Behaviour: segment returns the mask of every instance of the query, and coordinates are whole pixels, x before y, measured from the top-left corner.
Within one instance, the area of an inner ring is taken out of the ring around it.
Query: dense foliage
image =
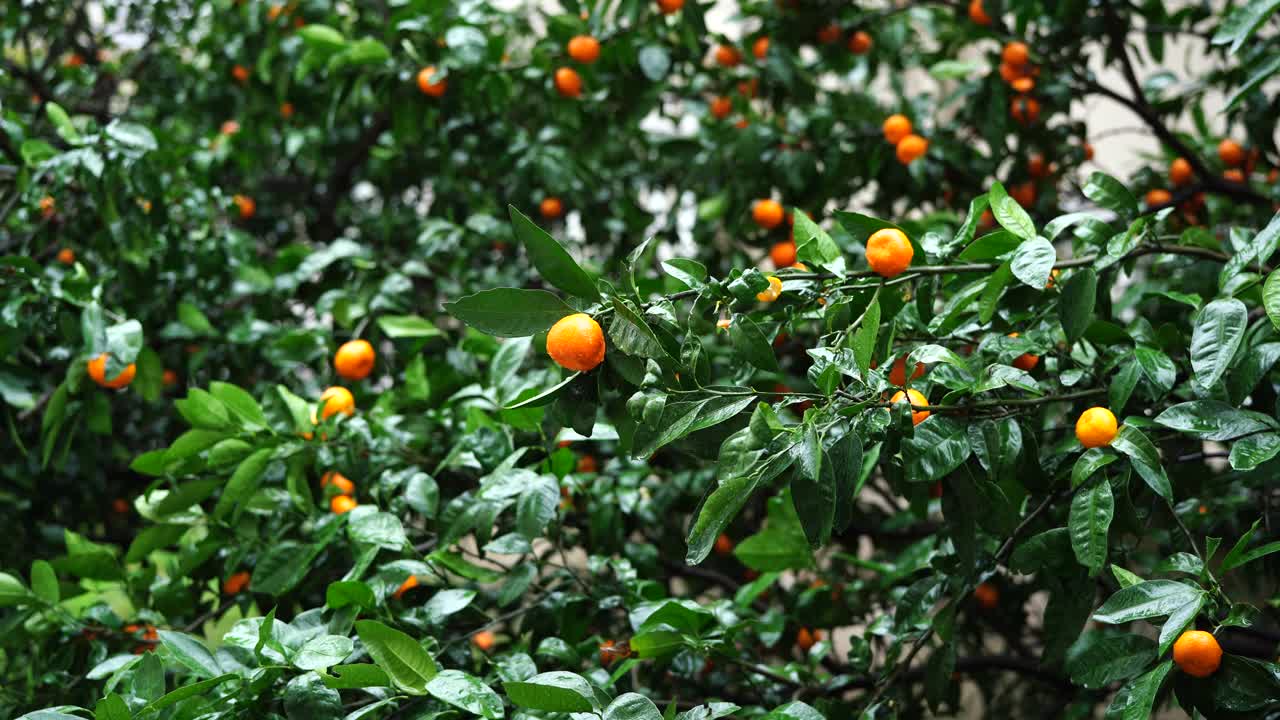
[[[1280,65],[1279,0],[1210,3],[1018,0],[869,3],[745,0],[729,5],[732,37],[707,29],[712,3],[687,0],[458,1],[6,0],[0,8],[0,383],[6,439],[0,520],[10,539],[0,570],[0,718],[566,718],[657,720],[973,717],[1280,718],[1280,538],[1275,527],[1280,453],[1280,297],[1275,75]],[[1118,103],[1162,149],[1120,178],[1095,167],[1084,101]],[[1166,58],[1166,45],[1195,49],[1195,63]]]

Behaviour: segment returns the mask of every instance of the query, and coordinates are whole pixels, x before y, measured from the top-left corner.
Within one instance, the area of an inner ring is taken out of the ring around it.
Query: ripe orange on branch
[[[890,404],[895,404],[904,400],[913,407],[919,407],[928,406],[928,399],[921,393],[914,389],[906,389],[908,390],[896,392],[890,399]],[[918,425],[929,417],[931,413],[927,410],[916,410],[912,409],[912,421],[913,425]]]
[[[794,241],[783,241],[774,244],[770,250],[770,259],[775,269],[780,269],[792,266],[796,264],[797,254],[797,249]]]
[[[106,379],[106,368],[108,360],[108,353],[104,353],[87,362],[87,373],[94,382],[100,386],[111,389],[119,389],[128,386],[134,379],[136,372],[136,367],[135,363],[130,363],[114,377],[110,379]]]
[[[1245,154],[1241,145],[1235,141],[1228,138],[1221,141],[1218,146],[1218,152],[1220,160],[1228,167],[1237,167],[1243,164],[1245,159]]]
[[[900,163],[908,165],[915,160],[921,157],[927,152],[928,146],[928,140],[918,135],[913,134],[909,134],[898,143],[896,147],[896,156]]]
[[[733,67],[738,65],[741,60],[741,54],[737,49],[729,45],[720,44],[715,50],[714,55],[716,63],[723,67]]]
[[[558,364],[567,369],[580,372],[592,370],[603,361],[606,347],[603,332],[599,324],[592,318],[584,313],[577,313],[563,318],[556,322],[548,332],[546,344],[549,356]]]
[[[771,199],[762,199],[755,202],[752,209],[752,216],[757,225],[767,230],[772,230],[782,223],[785,213],[781,204]]]
[[[579,35],[570,39],[567,45],[567,53],[573,60],[585,64],[593,64],[600,56],[600,42],[590,35]]]
[[[656,0],[659,11],[668,15],[678,12],[684,6],[684,0]]]
[[[557,91],[561,96],[568,98],[577,98],[581,96],[582,90],[582,81],[581,77],[577,71],[571,68],[565,67],[561,67],[556,70],[554,74],[554,84]]]
[[[732,102],[728,97],[722,96],[716,96],[710,104],[710,110],[713,116],[719,119],[725,119],[732,111]]]
[[[775,276],[768,276],[769,287],[756,295],[758,301],[766,303],[771,303],[775,301],[780,297],[782,290],[782,283],[780,279]]]
[[[1213,675],[1219,668],[1223,652],[1216,638],[1206,631],[1191,630],[1182,633],[1174,644],[1172,655],[1174,662],[1182,672],[1197,678],[1204,678]]]
[[[542,217],[549,220],[557,219],[563,215],[564,211],[563,203],[558,197],[552,196],[548,196],[541,201],[539,207],[539,211]]]
[[[913,126],[909,118],[902,114],[896,114],[888,116],[881,127],[886,141],[891,144],[896,145],[913,132]]]
[[[429,96],[438,98],[444,95],[447,90],[448,83],[447,78],[442,78],[436,81],[437,69],[435,66],[428,66],[421,69],[416,76],[416,82],[418,87],[421,92]]]
[[[376,354],[372,346],[368,341],[361,339],[355,339],[347,342],[340,346],[335,355],[334,360],[335,370],[339,376],[349,380],[361,380],[368,376],[374,367]]]
[[[870,35],[864,31],[858,30],[850,38],[848,42],[848,47],[851,52],[856,55],[862,55],[868,53],[871,49],[873,45],[873,41]]]
[[[1193,170],[1189,162],[1185,158],[1179,157],[1173,160],[1169,167],[1169,178],[1171,183],[1175,186],[1182,186],[1192,181],[1194,175]]]
[[[320,396],[321,407],[321,418],[326,419],[339,413],[349,416],[354,415],[355,410],[354,403],[354,398],[350,391],[340,386],[333,386],[326,389]]]
[[[908,268],[913,258],[914,251],[907,237],[902,231],[895,228],[882,228],[871,235],[866,244],[866,257],[871,270],[886,278],[896,277]]]
[[[1086,448],[1092,448],[1110,445],[1118,433],[1117,419],[1109,409],[1102,407],[1092,407],[1083,412],[1079,417],[1075,426],[1075,434],[1080,443]]]

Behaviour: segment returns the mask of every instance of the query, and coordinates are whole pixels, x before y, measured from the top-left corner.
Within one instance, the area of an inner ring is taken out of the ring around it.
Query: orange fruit
[[[723,533],[718,536],[714,546],[714,549],[717,554],[724,556],[731,554],[734,546],[734,544],[729,536]]]
[[[791,269],[804,272],[808,272],[809,270],[808,266],[803,263],[799,262],[795,262],[789,266]],[[820,299],[820,305],[821,303],[821,297]]]
[[[419,582],[416,576],[410,575],[393,593],[393,597],[398,600],[402,598],[405,593],[419,585]]]
[[[470,640],[474,646],[483,652],[487,652],[493,647],[495,640],[494,633],[486,630],[475,633]]]
[[[134,378],[136,373],[136,365],[132,363],[128,364],[119,374],[108,381],[105,376],[108,354],[104,353],[87,362],[87,371],[90,378],[100,386],[111,389],[119,389],[128,386]]]
[[[1012,366],[1027,372],[1031,371],[1039,363],[1039,356],[1033,355],[1028,353],[1019,356],[1012,361]],[[1008,337],[1013,338],[1019,337],[1019,332],[1009,333]]]
[[[866,258],[871,270],[886,278],[893,278],[905,271],[910,264],[914,253],[912,246],[907,237],[901,230],[894,228],[882,228],[871,235],[866,244]]]
[[[774,244],[770,250],[770,259],[773,265],[777,269],[781,269],[786,267],[790,267],[796,264],[797,250],[795,243],[792,241],[783,241]]]
[[[332,513],[339,515],[347,513],[359,505],[356,500],[350,496],[346,495],[335,495],[330,501],[330,508]]]
[[[749,125],[749,121],[744,118],[740,118],[739,120],[735,122],[735,127],[738,129],[746,129]]]
[[[720,318],[717,322],[717,328],[722,329],[727,329],[731,326],[731,322],[732,322],[730,318]]]
[[[114,513],[121,515],[129,513],[131,507],[128,501],[122,498],[116,498],[112,503],[112,509]]]
[[[220,133],[225,136],[235,135],[240,129],[240,124],[234,120],[228,120],[223,122],[220,128]]]
[[[822,639],[822,632],[819,630],[812,631],[807,628],[802,627],[797,633],[796,642],[798,648],[803,652],[807,653],[818,641]]]
[[[1280,180],[1280,169],[1272,168],[1268,173],[1267,177],[1267,181],[1273,184]]]
[[[888,377],[890,384],[900,387],[906,384],[906,354],[897,358],[891,367],[890,372]],[[918,379],[924,375],[926,369],[923,363],[916,362],[911,377],[912,380]]]
[[[896,156],[900,163],[908,165],[915,160],[921,157],[927,152],[928,146],[928,140],[918,135],[910,134],[903,138],[896,146]]]
[[[57,261],[65,265],[71,265],[75,263],[76,259],[75,252],[69,248],[62,248],[57,255]]]
[[[421,69],[416,76],[416,82],[420,91],[429,96],[438,98],[444,95],[447,90],[448,82],[446,78],[434,82],[433,79],[437,73],[437,68],[434,66],[428,66]]]
[[[582,90],[582,82],[581,77],[576,70],[566,67],[561,67],[556,70],[554,74],[554,84],[557,91],[562,97],[571,98],[577,98],[581,96]]]
[[[1038,119],[1040,112],[1040,107],[1039,103],[1036,99],[1028,97],[1018,97],[1013,100],[1011,104],[1010,112],[1013,119],[1024,126],[1034,124]]]
[[[162,386],[169,387],[175,385],[178,381],[178,377],[175,371],[169,369],[165,369],[162,374]]]
[[[1166,204],[1171,200],[1171,193],[1164,189],[1152,189],[1146,193],[1145,198],[1146,205],[1150,208]]]
[[[722,44],[717,46],[714,52],[714,56],[716,63],[723,67],[733,67],[739,64],[741,60],[741,56],[737,49],[729,45]]]
[[[1013,80],[1010,84],[1015,91],[1022,93],[1028,93],[1035,89],[1035,80],[1030,77],[1020,77]]]
[[[1061,273],[1060,269],[1054,268],[1051,272],[1044,289],[1052,289],[1056,285],[1056,281]]]
[[[291,118],[295,111],[294,105],[290,102],[282,102],[279,108],[280,115],[286,120]]]
[[[350,391],[340,386],[331,386],[321,393],[320,400],[322,406],[321,413],[321,419],[327,419],[336,414],[341,413],[348,416],[354,415],[355,410],[354,403],[354,398]]]
[[[558,197],[552,196],[548,196],[540,202],[539,210],[542,217],[549,220],[553,220],[562,216],[564,211],[563,203]]]
[[[242,84],[247,83],[250,77],[250,72],[245,66],[237,64],[233,66],[231,73],[234,80]]]
[[[986,26],[990,25],[992,21],[990,17],[986,12],[983,6],[982,0],[971,0],[968,6],[968,17],[976,24]]]
[[[1245,154],[1243,149],[1240,144],[1230,139],[1223,139],[1218,146],[1218,153],[1221,160],[1226,167],[1238,167],[1245,161]]]
[[[340,377],[349,380],[361,380],[368,376],[373,369],[376,355],[373,347],[367,340],[357,339],[346,342],[338,348],[334,358],[334,364],[335,370]]]
[[[600,42],[590,35],[579,35],[570,39],[567,45],[567,53],[573,60],[585,64],[593,64],[600,56]]]
[[[890,399],[890,404],[895,404],[905,399],[914,407],[929,405],[927,398],[921,393],[914,389],[908,389],[908,390],[896,392]],[[926,410],[912,410],[912,421],[913,425],[918,425],[930,416],[930,411]]]
[[[885,119],[882,125],[882,129],[884,137],[887,142],[896,146],[901,141],[912,133],[913,129],[912,123],[905,115],[899,114],[894,114]]]
[[[988,610],[996,608],[999,601],[999,590],[992,584],[987,582],[983,582],[976,587],[974,591],[974,597],[981,608]]]
[[[1037,193],[1035,184],[1031,182],[1025,182],[1008,188],[1008,194],[1016,200],[1019,204],[1025,208],[1035,204]]]
[[[587,454],[578,459],[575,468],[575,472],[584,474],[591,473],[596,473],[598,469],[596,458],[592,455]]]
[[[757,39],[753,44],[752,48],[753,54],[757,59],[762,60],[766,58],[769,48],[770,42],[769,38],[766,36]]]
[[[271,21],[278,19],[285,9],[282,5],[276,4],[269,7],[268,14],[268,20]]]
[[[223,584],[223,593],[229,595],[234,595],[239,593],[247,587],[251,578],[249,571],[240,571],[235,573],[225,580]]]
[[[562,318],[554,324],[548,333],[546,343],[548,354],[556,363],[569,370],[583,372],[594,369],[603,361],[606,348],[603,332],[599,324],[587,314],[577,313]]]
[[[1086,448],[1100,447],[1109,445],[1117,435],[1118,429],[1116,417],[1109,409],[1102,407],[1091,407],[1082,413],[1076,422],[1075,433],[1078,440]]]
[[[710,104],[710,110],[713,116],[719,119],[724,119],[732,112],[732,102],[728,97],[722,96],[717,96]]]
[[[1194,677],[1203,678],[1213,675],[1219,668],[1223,652],[1216,638],[1208,632],[1196,630],[1184,631],[1174,643],[1172,655],[1173,660],[1180,670]]]
[[[817,33],[817,39],[819,43],[828,45],[833,44],[838,41],[841,33],[840,27],[835,24],[828,24],[819,29]]]
[[[999,66],[998,70],[1001,77],[1005,82],[1011,84],[1017,80],[1025,76],[1025,69],[1013,66],[1007,63],[1002,62]]]
[[[685,0],[656,0],[659,10],[664,14],[673,14],[679,11],[683,6]]]
[[[237,194],[233,196],[233,203],[237,206],[239,215],[242,220],[247,220],[252,218],[256,212],[256,203],[251,197],[241,194]]]
[[[758,78],[751,78],[751,79],[737,83],[737,88],[740,95],[749,98],[754,98],[756,95],[758,90],[759,82]]]
[[[75,68],[83,66],[84,62],[84,58],[80,54],[73,52],[66,57],[63,62],[63,66],[69,68]]]
[[[757,225],[767,230],[772,230],[782,223],[785,214],[782,205],[773,199],[761,199],[753,203],[752,216]]]
[[[1193,178],[1193,170],[1189,162],[1185,158],[1179,157],[1173,160],[1169,167],[1169,178],[1171,182],[1175,187],[1184,185],[1190,182]]]
[[[1087,142],[1083,142],[1082,148],[1084,155],[1085,160],[1092,160],[1094,156],[1094,149],[1092,145]]]
[[[848,42],[848,47],[851,52],[857,55],[862,55],[867,53],[871,50],[873,43],[871,36],[864,31],[861,30],[854,33],[850,38]]]
[[[1234,168],[1223,171],[1223,177],[1226,179],[1233,182],[1241,183],[1245,182],[1245,174],[1239,169]]]
[[[321,479],[321,487],[326,487],[331,484],[343,495],[353,495],[355,491],[355,486],[353,482],[339,472],[330,470],[324,473]]]
[[[757,294],[757,298],[760,302],[771,303],[775,301],[779,298],[782,291],[782,284],[781,280],[774,276],[768,276],[769,288]]]
[[[1018,41],[1011,41],[1003,47],[1001,55],[1002,61],[1014,67],[1026,65],[1029,60],[1029,49],[1026,44]]]
[[[983,211],[979,219],[979,227],[983,229],[990,229],[995,227],[996,222],[992,213],[989,209]]]
[[[1043,178],[1049,174],[1049,167],[1043,155],[1039,153],[1034,153],[1028,159],[1027,169],[1030,176],[1034,178]]]
[[[56,203],[53,197],[49,196],[43,196],[39,202],[39,208],[43,219],[49,219],[56,214]]]

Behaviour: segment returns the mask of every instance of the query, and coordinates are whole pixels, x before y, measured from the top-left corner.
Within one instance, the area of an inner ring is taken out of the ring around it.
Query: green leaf
[[[427,694],[427,683],[437,675],[437,668],[430,655],[409,635],[372,620],[362,620],[355,623],[356,630],[366,649],[377,665],[385,670],[395,685],[402,690],[413,695]]]
[[[516,706],[527,709],[566,713],[575,712],[589,713],[597,709],[594,692],[586,679],[572,672],[554,671],[539,674],[523,682],[505,682],[503,688],[511,702]]]
[[[215,518],[223,518],[237,506],[243,506],[244,502],[256,491],[263,475],[274,454],[273,448],[264,448],[256,451],[243,460],[238,466],[227,483],[213,513]]]
[[[1161,630],[1158,641],[1158,654],[1162,656],[1188,626],[1192,624],[1200,610],[1205,599],[1203,595],[1198,595],[1191,601],[1173,610]]]
[[[1160,394],[1168,393],[1176,383],[1177,368],[1171,359],[1164,353],[1157,349],[1143,345],[1139,345],[1134,348],[1133,355],[1142,373]]]
[[[1019,245],[1010,262],[1010,269],[1014,277],[1023,283],[1037,290],[1043,291],[1048,282],[1053,266],[1057,262],[1056,251],[1051,243],[1044,239],[1032,237]]]
[[[794,238],[797,250],[797,259],[811,268],[820,268],[833,273],[839,277],[844,277],[846,269],[843,253],[833,239],[803,211],[795,210],[793,214],[794,222]]]
[[[416,315],[387,315],[378,318],[378,325],[386,336],[393,339],[410,338],[420,338],[440,336],[442,332],[426,319]]]
[[[533,264],[547,282],[569,294],[591,301],[599,301],[601,297],[594,281],[572,258],[561,244],[511,204],[509,211],[516,237],[522,242]]]
[[[348,526],[348,534],[351,540],[359,545],[374,546],[393,551],[401,550],[408,545],[408,539],[401,520],[394,514],[386,512],[364,512],[358,510],[351,514],[351,520]]]
[[[617,348],[630,355],[643,358],[660,359],[668,356],[657,336],[641,316],[619,297],[613,297],[615,317],[609,328],[609,336]]]
[[[648,45],[640,49],[637,59],[639,67],[646,78],[652,82],[659,82],[665,78],[671,66],[671,57],[669,51],[661,45]]]
[[[294,541],[283,541],[270,547],[254,567],[251,580],[251,587],[255,593],[262,593],[278,596],[285,594],[299,583],[310,570],[310,564],[321,550],[322,546],[315,544],[308,545]]]
[[[820,547],[829,541],[834,524],[837,504],[836,474],[827,465],[820,435],[813,423],[806,423],[801,442],[794,449],[797,455],[798,471],[791,482],[792,500],[802,528],[812,547]]]
[[[444,304],[444,309],[473,328],[489,334],[501,337],[519,337],[530,336],[547,331],[559,320],[576,312],[558,297],[548,291],[511,288],[496,288],[460,298],[456,301]]]
[[[1221,22],[1211,42],[1216,45],[1230,44],[1229,53],[1236,53],[1244,43],[1280,6],[1280,0],[1248,0],[1243,4],[1237,7]]]
[[[109,693],[94,706],[94,720],[131,720],[132,716],[125,701],[121,696],[114,693]]]
[[[1118,711],[1120,720],[1148,720],[1161,684],[1172,667],[1172,661],[1164,661],[1147,673],[1134,680],[1118,694],[1107,712],[1107,717],[1115,717],[1111,714]]]
[[[1085,451],[1077,460],[1073,468],[1071,485],[1073,489],[1083,484],[1096,474],[1099,470],[1117,460],[1118,456],[1104,448],[1092,448]]]
[[[204,336],[212,336],[217,332],[203,312],[192,303],[182,302],[177,305],[177,314],[179,322],[185,325],[197,335]]]
[[[76,144],[80,138],[79,132],[75,127],[66,111],[59,104],[50,101],[45,104],[46,115],[60,136],[69,143]]]
[[[219,676],[223,671],[213,655],[200,640],[188,634],[169,630],[159,630],[160,641],[175,659],[198,677],[205,678],[211,678]]]
[[[369,65],[377,65],[385,63],[391,58],[390,50],[380,41],[370,38],[364,38],[354,41],[347,45],[345,49],[331,57],[327,67],[328,72],[334,72],[347,67],[357,67]]]
[[[948,417],[932,416],[915,428],[914,436],[903,441],[907,480],[913,482],[930,483],[938,481],[956,469],[968,459],[972,451],[966,425]]]
[[[1083,189],[1085,196],[1092,200],[1100,206],[1113,211],[1126,220],[1130,219],[1138,213],[1138,202],[1135,196],[1119,181],[1103,172],[1095,171],[1090,176]]]
[[[750,316],[744,314],[736,316],[730,327],[730,338],[734,348],[739,353],[741,358],[758,368],[768,372],[778,372],[779,366],[771,344]]]
[[[1092,269],[1086,268],[1073,273],[1062,286],[1062,295],[1059,305],[1059,317],[1069,345],[1073,344],[1081,338],[1093,319],[1097,287],[1097,275]]]
[[[881,308],[877,296],[870,304],[865,311],[862,322],[852,338],[852,347],[856,363],[863,377],[869,372],[871,360],[874,354],[881,316]]]
[[[357,689],[371,687],[388,687],[392,684],[389,676],[378,665],[368,664],[351,664],[332,667],[325,673],[319,674],[326,687],[339,690],[346,689]]]
[[[615,698],[605,710],[603,714],[603,720],[662,720],[662,715],[655,704],[645,696],[632,692],[628,692]]]
[[[473,714],[492,720],[496,720],[504,715],[502,699],[480,679],[461,671],[449,669],[440,672],[428,682],[426,688],[429,694],[448,704]]]
[[[1137,634],[1104,629],[1087,631],[1081,635],[1068,651],[1066,659],[1066,670],[1073,683],[1088,689],[1099,689],[1119,680],[1123,680],[1136,676],[1158,657],[1156,644],[1148,638]]]
[[[1232,298],[1214,300],[1205,306],[1195,318],[1190,349],[1191,362],[1197,384],[1205,388],[1212,388],[1220,381],[1230,367],[1244,336],[1248,320],[1248,311],[1242,301]]]
[[[1168,408],[1153,419],[1160,425],[1206,440],[1220,441],[1231,440],[1247,434],[1280,429],[1280,425],[1267,416],[1260,413],[1238,409],[1225,403],[1213,400],[1201,400],[1181,403]]]
[[[347,42],[342,33],[335,29],[326,25],[309,23],[297,31],[298,36],[302,39],[308,48],[330,53],[340,51],[346,47]]]
[[[174,406],[188,423],[197,428],[213,430],[229,430],[233,428],[228,411],[222,403],[208,392],[198,388],[192,388],[185,399],[175,401]]]
[[[308,640],[292,658],[294,666],[304,670],[317,670],[331,667],[339,664],[354,651],[354,643],[349,637],[338,635],[321,635]]]
[[[1269,274],[1264,284],[1263,291],[1263,303],[1266,314],[1275,328],[1280,329],[1280,269],[1276,269]],[[1276,57],[1280,60],[1280,54]]]
[[[1030,241],[1036,239],[1036,232],[1034,223],[1030,216],[1015,199],[1009,196],[1001,183],[995,182],[988,193],[991,211],[998,223],[1007,230],[1025,241]],[[1043,288],[1043,281],[1037,288]]]
[[[1073,550],[1078,561],[1090,570],[1090,575],[1096,575],[1106,562],[1109,530],[1114,514],[1114,499],[1110,484],[1105,479],[1077,492],[1072,500],[1068,525],[1071,536]]]
[[[757,400],[754,394],[743,393],[731,395],[715,395],[705,398],[667,402],[656,425],[657,431],[651,435],[636,434],[633,456],[637,458],[647,458],[658,449],[687,435],[713,426],[732,418]]]
[[[1271,542],[1248,551],[1244,550],[1261,522],[1260,518],[1251,526],[1250,530],[1241,537],[1224,558],[1221,565],[1221,571],[1225,572],[1270,554],[1280,551],[1280,541]]]
[[[1229,461],[1233,469],[1241,471],[1251,470],[1266,462],[1280,453],[1280,433],[1267,433],[1265,434],[1242,437],[1233,443],[1229,457]]]
[[[1161,463],[1158,451],[1154,444],[1137,428],[1125,424],[1120,426],[1117,434],[1110,447],[1129,457],[1135,469],[1151,489],[1169,502],[1173,501],[1172,487]]]
[[[699,289],[704,287],[708,274],[704,265],[694,260],[682,258],[675,258],[661,262],[661,266],[666,273],[691,289]]]
[[[52,566],[46,560],[37,560],[32,563],[31,574],[31,592],[45,604],[56,605],[60,599],[60,591],[56,574]]]
[[[1266,81],[1280,71],[1280,55],[1274,55],[1259,66],[1250,69],[1252,73],[1246,81],[1236,88],[1234,93],[1229,98],[1223,112],[1229,112],[1233,110],[1251,93],[1257,89]]]
[[[1260,717],[1262,708],[1274,705],[1276,697],[1280,692],[1280,667],[1275,663],[1261,661],[1235,655],[1224,655],[1218,672],[1213,675],[1212,692],[1215,706],[1222,709],[1242,713],[1257,713]]]
[[[338,581],[329,584],[326,590],[326,605],[332,609],[339,609],[352,605],[357,605],[367,610],[373,610],[376,606],[376,598],[371,588],[366,583],[358,581]]]
[[[223,683],[240,676],[235,673],[229,673],[178,688],[162,696],[145,706],[140,712],[142,713],[157,712],[189,698],[201,695]],[[163,684],[163,673],[160,678]]]
[[[1095,621],[1110,624],[1117,624],[1167,615],[1182,606],[1193,601],[1204,592],[1200,589],[1183,583],[1169,580],[1151,580],[1119,590],[1108,599],[1092,616]]]
[[[1143,579],[1139,576],[1123,568],[1113,564],[1111,570],[1113,575],[1122,589],[1142,583]]]
[[[210,384],[210,394],[225,406],[229,413],[237,419],[242,427],[251,430],[261,430],[266,428],[268,424],[266,417],[260,405],[250,394],[238,386],[213,380]]]
[[[813,553],[792,502],[781,497],[770,499],[768,512],[769,520],[764,529],[746,538],[735,546],[733,553],[745,566],[761,572],[769,572],[814,567]]]

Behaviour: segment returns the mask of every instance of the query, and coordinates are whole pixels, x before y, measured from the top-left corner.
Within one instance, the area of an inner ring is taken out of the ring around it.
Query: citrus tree
[[[0,575],[0,714],[7,718],[583,718],[659,720],[969,717],[1280,717],[1275,510],[1280,448],[1280,299],[1275,74],[1280,67],[1274,0],[1210,4],[1079,2],[562,1],[544,4],[405,1],[8,2],[2,6],[0,377],[8,440],[0,516],[11,537]],[[1161,149],[1115,176],[1099,170],[1082,105],[1098,98],[1122,107]]]

